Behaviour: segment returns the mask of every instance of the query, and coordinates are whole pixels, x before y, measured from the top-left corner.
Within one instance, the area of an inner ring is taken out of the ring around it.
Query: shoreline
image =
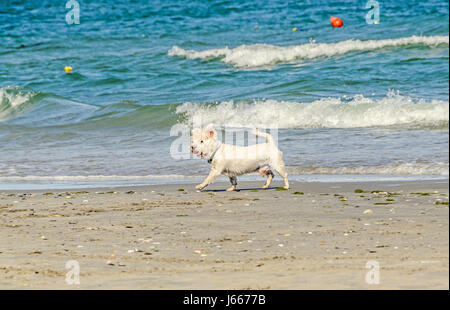
[[[270,190],[260,190],[261,182],[239,182],[239,192],[224,192],[229,183],[216,182],[200,193],[190,184],[176,184],[149,186],[43,191],[0,191],[0,289],[256,289],[449,289],[449,245],[448,180],[443,181],[303,183],[292,181],[290,190],[278,190],[282,180],[275,180]],[[70,260],[76,260],[80,266],[80,285],[70,285],[65,282],[67,271],[65,264]],[[366,264],[371,261],[379,262],[380,269],[380,284],[369,284],[364,280],[368,271]]]
[[[36,192],[53,190],[58,191],[99,190],[107,188],[111,189],[132,188],[141,188],[181,186],[193,186],[202,182],[205,176],[203,175],[182,179],[184,178],[168,180],[168,178],[162,179],[154,183],[147,182],[134,184],[125,184],[128,182],[137,182],[131,179],[124,179],[120,181],[116,181],[108,180],[117,183],[108,184],[104,181],[94,180],[87,181],[63,180],[57,181],[53,180],[39,181],[32,179],[28,182],[18,183],[16,180],[10,181],[7,187],[4,186],[6,182],[0,179],[0,192]],[[414,184],[418,183],[425,184],[437,184],[449,182],[449,176],[433,175],[289,175],[290,182],[306,184],[370,184],[378,183],[383,184],[397,183]],[[243,184],[254,183],[257,187],[259,183],[264,183],[263,179],[254,175],[247,175],[238,179],[238,185]],[[215,186],[214,184],[229,184],[228,178],[221,176],[210,186]],[[280,182],[280,177],[276,176],[272,184],[274,186],[275,182]],[[13,188],[16,184],[17,188]],[[65,184],[60,182],[67,182]]]

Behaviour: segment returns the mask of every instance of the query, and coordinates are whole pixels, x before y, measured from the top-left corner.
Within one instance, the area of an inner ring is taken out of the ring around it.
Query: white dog
[[[211,184],[219,175],[225,175],[230,178],[231,186],[227,191],[232,191],[236,190],[237,182],[237,176],[257,171],[261,174],[262,177],[267,176],[267,180],[262,189],[268,188],[274,176],[272,169],[276,171],[284,180],[284,188],[289,189],[288,177],[282,157],[282,153],[275,144],[271,135],[267,133],[263,133],[255,130],[253,133],[266,139],[266,143],[252,145],[245,147],[226,144],[222,144],[217,138],[217,134],[211,123],[204,129],[196,128],[192,130],[191,141],[191,152],[196,155],[202,158],[207,158],[211,166],[210,173],[202,183],[195,187],[200,190]]]

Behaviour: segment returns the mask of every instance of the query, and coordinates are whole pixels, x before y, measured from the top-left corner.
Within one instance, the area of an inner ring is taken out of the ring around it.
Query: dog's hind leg
[[[267,179],[266,183],[265,184],[262,188],[263,189],[267,189],[269,187],[274,176],[273,172],[271,170],[267,170],[267,174],[266,172],[268,178]]]
[[[230,182],[232,186],[225,191],[234,191],[236,190],[237,182],[237,178],[235,177],[230,177],[229,180],[230,178]]]
[[[281,157],[282,153],[280,151],[280,158],[279,158],[277,163],[274,168],[277,173],[284,179],[284,189],[289,189],[288,175],[285,169],[285,166],[283,161]]]

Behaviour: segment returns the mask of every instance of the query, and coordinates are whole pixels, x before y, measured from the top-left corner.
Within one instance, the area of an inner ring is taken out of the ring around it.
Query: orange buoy
[[[343,22],[340,18],[332,16],[330,18],[331,25],[334,27],[343,27]]]

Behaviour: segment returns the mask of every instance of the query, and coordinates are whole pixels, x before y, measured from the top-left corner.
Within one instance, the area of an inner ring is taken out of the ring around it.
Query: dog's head
[[[191,153],[201,158],[209,157],[214,151],[216,147],[217,143],[217,134],[214,129],[212,124],[211,124],[204,128],[196,128],[192,130],[191,135]]]

